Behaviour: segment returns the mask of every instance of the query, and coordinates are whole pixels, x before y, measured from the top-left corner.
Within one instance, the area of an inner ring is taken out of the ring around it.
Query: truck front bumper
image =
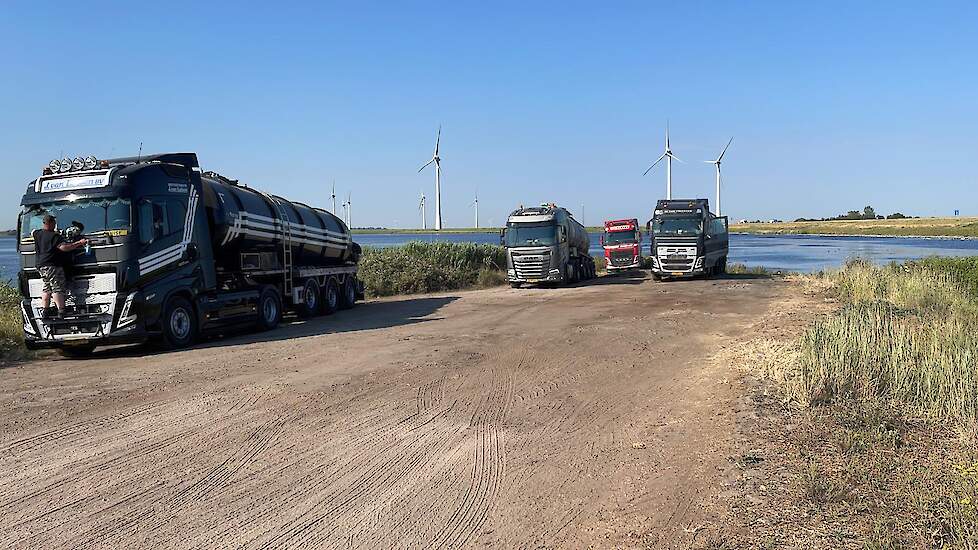
[[[539,278],[520,278],[515,269],[510,269],[507,273],[508,282],[513,283],[523,283],[532,284],[536,283],[559,282],[563,281],[564,279],[563,275],[559,269],[550,269],[546,276]]]
[[[651,257],[651,272],[656,275],[663,277],[694,277],[705,273],[703,257],[698,257],[693,261],[691,265],[686,266],[682,269],[678,269],[673,267],[663,265],[657,257]]]
[[[54,349],[75,346],[100,346],[130,344],[145,342],[150,335],[139,322],[134,323],[106,334],[101,331],[91,332],[84,331],[84,327],[93,321],[83,319],[66,319],[62,320],[43,320],[37,321],[59,330],[51,331],[45,331],[49,334],[46,338],[34,334],[24,333],[25,348],[33,350],[40,349]]]

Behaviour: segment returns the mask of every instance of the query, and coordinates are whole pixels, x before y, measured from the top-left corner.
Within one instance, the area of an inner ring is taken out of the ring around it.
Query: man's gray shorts
[[[66,284],[66,278],[64,270],[61,266],[42,266],[38,268],[43,280],[43,291],[53,293],[64,293],[67,291]]]

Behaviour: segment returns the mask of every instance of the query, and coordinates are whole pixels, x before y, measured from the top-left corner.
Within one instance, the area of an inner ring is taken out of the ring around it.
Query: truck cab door
[[[156,195],[144,197],[138,200],[135,207],[138,239],[140,250],[138,261],[140,277],[155,276],[171,271],[184,257],[186,249],[184,237],[187,204],[185,198]]]

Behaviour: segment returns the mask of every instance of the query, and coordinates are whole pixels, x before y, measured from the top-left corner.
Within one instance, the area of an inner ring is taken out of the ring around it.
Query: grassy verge
[[[739,263],[734,263],[727,266],[726,273],[734,275],[746,275],[769,276],[773,273],[767,268],[763,266],[749,266]]]
[[[383,296],[444,291],[473,287],[488,287],[506,283],[505,266],[505,249],[499,246],[469,243],[429,242],[412,242],[403,246],[387,248],[365,248],[360,264],[360,275],[369,296]]]
[[[730,231],[734,232],[756,234],[810,234],[833,235],[863,235],[945,237],[978,237],[978,218],[921,218],[886,220],[842,220],[805,222],[731,224]]]
[[[920,548],[978,548],[978,263],[973,259],[929,259],[904,265],[876,266],[866,262],[851,262],[839,271],[798,278],[838,302],[838,310],[815,319],[798,341],[783,342],[755,355],[755,366],[765,379],[774,381],[781,399],[794,411],[780,421],[781,449],[769,451],[779,468],[791,472],[782,500],[760,514],[768,522],[788,521],[784,509],[805,511],[795,528],[813,537],[807,547]],[[768,539],[783,543],[782,535],[772,531]],[[776,437],[767,441],[777,448]]]
[[[502,228],[484,227],[486,228],[448,228],[437,231],[430,229],[413,228],[409,229],[404,228],[400,229],[374,228],[370,229],[364,228],[351,230],[352,234],[434,234],[438,233],[443,234],[499,234]]]
[[[0,363],[20,359],[26,356],[27,352],[23,345],[23,322],[20,309],[20,295],[15,288],[5,283],[0,283]]]

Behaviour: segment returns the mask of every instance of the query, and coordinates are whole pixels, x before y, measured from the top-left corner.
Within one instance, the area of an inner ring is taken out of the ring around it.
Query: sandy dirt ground
[[[773,313],[791,290],[786,283],[764,279],[736,278],[659,283],[643,278],[616,277],[573,288],[485,290],[367,302],[333,316],[292,323],[272,332],[232,336],[175,353],[151,353],[144,349],[109,350],[88,361],[51,359],[0,369],[0,548],[236,547],[251,548],[686,547],[699,545],[723,518],[720,494],[734,475],[739,391],[737,371],[710,358],[748,338],[757,320]]]

